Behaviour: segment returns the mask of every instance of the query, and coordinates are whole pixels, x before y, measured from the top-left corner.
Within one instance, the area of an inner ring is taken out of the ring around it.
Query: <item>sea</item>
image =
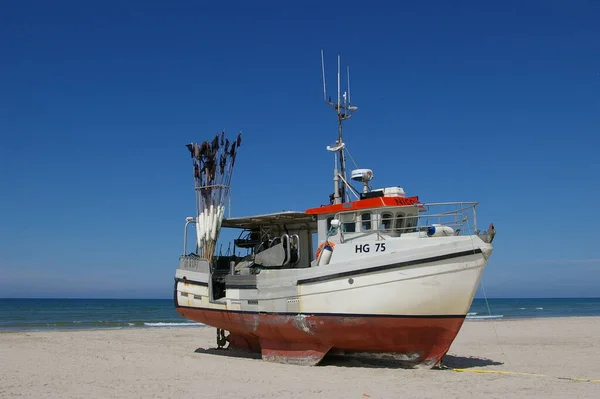
[[[172,299],[0,299],[0,331],[7,332],[18,331],[58,330],[111,329],[182,327],[201,327],[205,325],[185,319],[176,312]],[[551,299],[547,298],[533,299],[485,299],[475,298],[466,319],[475,321],[520,319],[528,318],[591,316],[600,316],[600,298],[563,298]]]

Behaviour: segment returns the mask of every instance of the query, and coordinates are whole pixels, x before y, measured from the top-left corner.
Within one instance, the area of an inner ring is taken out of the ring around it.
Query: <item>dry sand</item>
[[[600,398],[600,383],[565,380],[556,377],[600,378],[600,317],[501,321],[467,321],[453,345],[444,363],[451,367],[472,370],[494,370],[545,374],[540,376],[463,372],[448,370],[407,370],[344,359],[329,359],[321,366],[307,367],[269,363],[250,356],[215,350],[215,329],[204,327],[163,328],[54,332],[0,333],[0,397],[60,398],[113,398],[117,397],[144,398],[266,398],[470,398]]]

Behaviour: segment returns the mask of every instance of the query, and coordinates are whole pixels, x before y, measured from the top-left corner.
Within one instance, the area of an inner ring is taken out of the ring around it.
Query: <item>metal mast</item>
[[[343,141],[343,121],[350,118],[353,115],[351,114],[359,108],[351,105],[349,67],[347,67],[347,88],[342,95],[341,88],[340,57],[338,54],[337,63],[337,103],[333,103],[330,98],[328,99],[326,93],[326,86],[323,49],[321,52],[323,87],[324,99],[325,103],[333,107],[336,112],[338,120],[338,140],[331,146],[327,146],[327,150],[334,152],[334,204],[343,203],[346,199],[346,186],[347,182],[345,157],[344,150],[345,144]],[[339,156],[339,172],[338,169],[338,154]]]

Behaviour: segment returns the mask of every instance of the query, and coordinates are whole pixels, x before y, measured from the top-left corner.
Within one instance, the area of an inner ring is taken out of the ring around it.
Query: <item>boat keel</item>
[[[245,350],[256,352],[261,352],[261,347],[258,339],[250,336],[236,333],[230,333],[228,338],[229,342],[228,348],[236,349]]]
[[[308,366],[314,366],[319,364],[331,348],[330,346],[317,343],[305,342],[285,342],[265,339],[261,339],[260,342],[262,358],[263,360],[272,362]]]
[[[177,309],[184,317],[225,330],[228,334],[226,338],[228,348],[252,351],[261,354],[264,361],[303,365],[317,365],[328,353],[347,356],[391,361],[403,367],[415,368],[432,368],[439,364],[446,353],[464,321],[464,316],[421,316],[351,315],[260,314],[256,313],[223,311],[178,307]],[[225,347],[224,333],[217,336],[217,345]]]

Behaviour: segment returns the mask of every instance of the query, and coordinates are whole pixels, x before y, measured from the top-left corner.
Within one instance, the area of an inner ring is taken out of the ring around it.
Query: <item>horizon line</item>
[[[83,300],[168,300],[172,301],[173,299],[171,296],[170,298],[162,297],[158,298],[144,297],[137,298],[127,297],[122,298],[118,297],[0,297],[0,300],[15,299],[60,299]],[[473,299],[503,299],[501,300],[510,299],[600,299],[600,296],[564,296],[558,297],[544,296],[539,297],[476,297]]]

